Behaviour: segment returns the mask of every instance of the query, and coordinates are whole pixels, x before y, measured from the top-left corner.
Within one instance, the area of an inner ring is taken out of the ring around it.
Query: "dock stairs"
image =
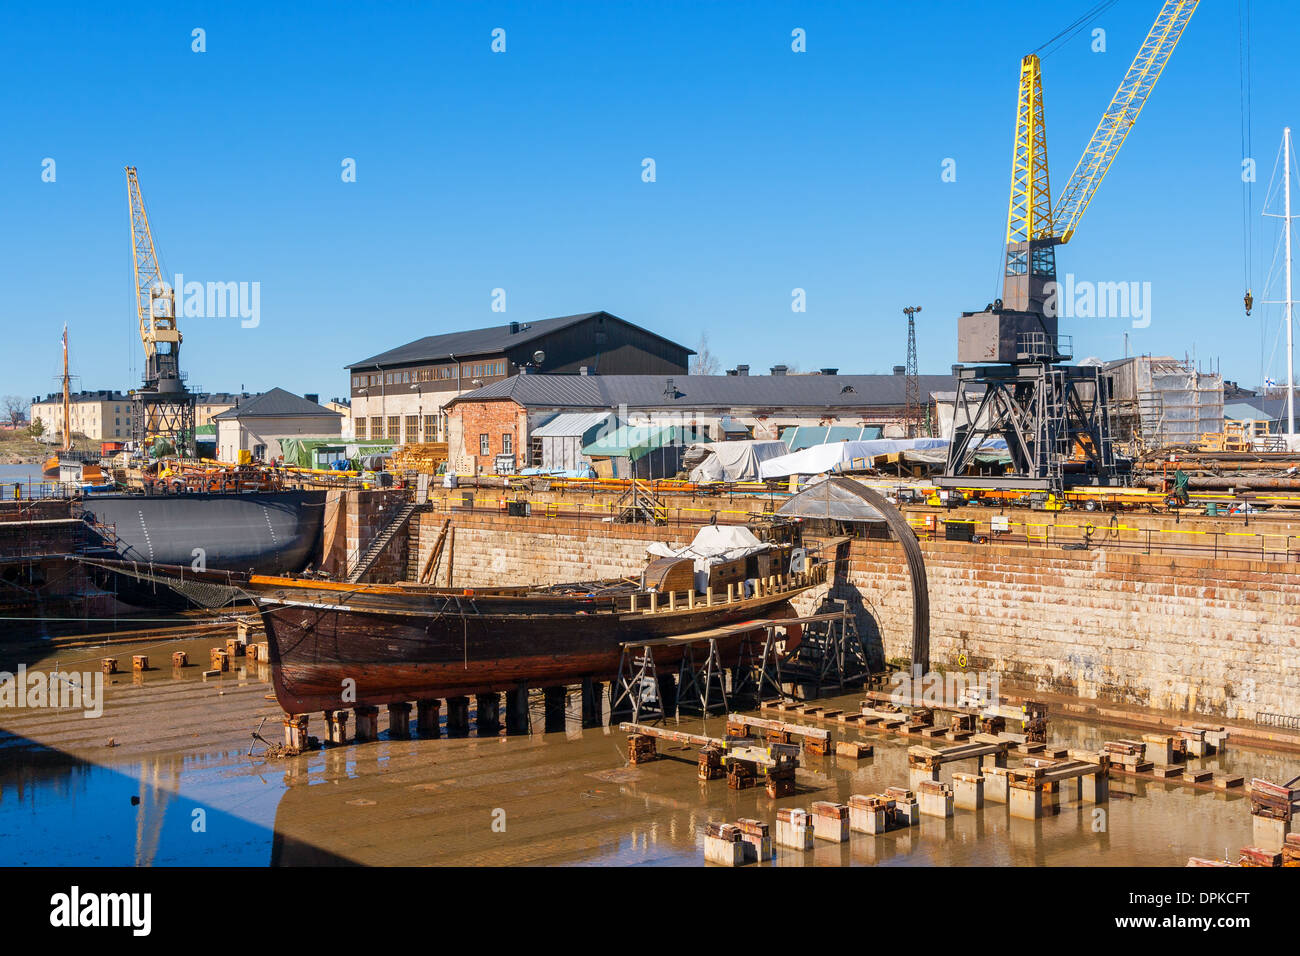
[[[427,507],[412,501],[405,504],[398,510],[365,550],[361,552],[355,563],[349,568],[346,579],[348,583],[357,584],[363,576],[370,571],[380,555],[396,535],[406,527],[413,515]]]

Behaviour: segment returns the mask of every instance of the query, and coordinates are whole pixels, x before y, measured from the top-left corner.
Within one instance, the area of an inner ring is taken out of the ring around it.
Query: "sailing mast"
[[[63,375],[62,379],[63,397],[63,452],[70,452],[72,447],[70,409],[70,386],[67,327],[65,323],[62,337],[63,351]]]
[[[1293,440],[1295,435],[1293,339],[1292,240],[1291,185],[1291,129],[1287,126],[1284,130],[1284,184],[1285,284],[1285,312],[1287,351],[1287,399],[1288,433],[1289,439]]]

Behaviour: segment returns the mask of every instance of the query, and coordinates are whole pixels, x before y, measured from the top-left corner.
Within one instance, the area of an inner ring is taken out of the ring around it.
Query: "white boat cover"
[[[756,481],[761,479],[760,465],[768,460],[787,455],[790,449],[782,440],[740,440],[733,441],[693,444],[688,453],[702,451],[711,453],[688,474],[691,482],[735,481]]]
[[[946,449],[949,442],[943,439],[929,438],[909,439],[881,439],[862,441],[852,441],[814,445],[800,451],[761,462],[760,471],[762,478],[780,478],[795,474],[820,474],[835,471],[863,469],[869,467],[870,459],[877,456],[911,450]]]
[[[772,548],[770,544],[759,540],[744,526],[709,525],[699,530],[690,545],[676,550],[666,543],[658,542],[651,544],[647,549],[649,554],[659,557],[690,558],[694,560],[695,586],[697,592],[704,592],[708,585],[710,566],[748,556]]]

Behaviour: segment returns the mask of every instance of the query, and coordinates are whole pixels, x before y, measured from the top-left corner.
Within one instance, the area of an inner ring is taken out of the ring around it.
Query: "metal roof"
[[[428,336],[346,366],[349,370],[393,366],[478,355],[499,353],[592,318],[602,316],[646,333],[683,350],[688,354],[695,354],[691,350],[657,334],[604,311],[598,311],[520,323],[446,333]]]
[[[544,424],[530,431],[531,437],[582,437],[591,429],[600,427],[610,420],[610,412],[585,412],[583,413],[562,413],[552,418]]]
[[[503,379],[450,400],[447,407],[460,402],[507,398],[525,407],[583,408],[656,408],[675,407],[685,409],[721,408],[824,409],[906,405],[905,375],[777,375],[773,376],[643,375],[621,375],[601,376],[526,374]],[[922,393],[955,389],[957,379],[950,375],[924,375],[919,377]]]
[[[213,420],[225,420],[255,417],[329,417],[342,418],[341,414],[279,388],[274,388],[266,392],[242,399],[239,404],[214,416]]]
[[[779,516],[809,519],[823,519],[850,522],[864,522],[877,523],[886,521],[884,515],[868,502],[857,496],[837,482],[828,480],[815,483],[791,497],[777,510]]]

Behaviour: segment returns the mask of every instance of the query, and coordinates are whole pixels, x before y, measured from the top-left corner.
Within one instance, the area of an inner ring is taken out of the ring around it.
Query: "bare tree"
[[[711,351],[707,333],[702,333],[699,340],[695,355],[691,362],[690,373],[694,375],[718,375],[721,369],[721,363],[717,356]]]
[[[11,425],[17,425],[24,419],[27,408],[27,402],[20,396],[11,394],[0,397],[0,407]]]

